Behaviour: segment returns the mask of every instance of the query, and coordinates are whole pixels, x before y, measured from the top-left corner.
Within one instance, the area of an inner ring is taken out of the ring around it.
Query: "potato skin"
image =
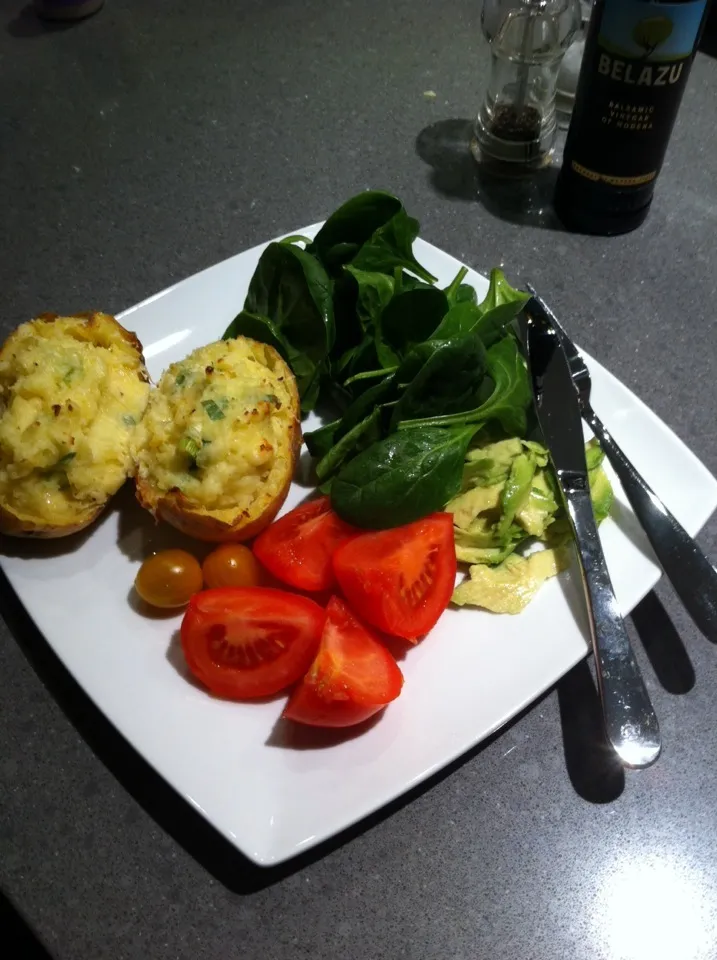
[[[136,496],[141,505],[155,516],[156,520],[163,520],[194,539],[210,542],[239,542],[252,539],[268,526],[276,516],[287,497],[292,481],[302,442],[300,419],[300,400],[295,380],[290,369],[278,352],[268,345],[262,345],[265,351],[272,356],[274,365],[279,369],[291,394],[292,406],[292,421],[290,427],[290,445],[291,455],[281,487],[274,495],[253,503],[249,509],[237,512],[230,509],[212,510],[196,507],[179,489],[164,493],[156,490],[148,480],[138,475],[136,479]]]
[[[160,496],[149,484],[137,478],[137,500],[158,519],[163,520],[192,538],[210,542],[240,542],[254,538],[273,521],[288,495],[302,440],[298,417],[293,427],[291,468],[279,493],[270,499],[256,515],[251,511],[234,514],[227,510],[214,512],[193,508],[189,500],[178,490]]]
[[[111,497],[109,494],[104,501],[91,510],[78,504],[77,518],[71,523],[49,523],[46,519],[22,514],[16,511],[8,504],[0,501],[0,534],[14,537],[44,539],[57,539],[78,533],[94,522],[104,511]],[[149,382],[149,378],[145,365],[142,345],[135,333],[127,330],[113,316],[97,311],[75,313],[72,318],[86,321],[86,327],[92,334],[96,333],[98,338],[104,326],[112,325],[137,354],[138,376],[144,382]],[[55,323],[62,315],[50,312],[41,314],[29,323]],[[7,350],[15,333],[11,333],[0,348],[0,359]]]
[[[0,533],[8,536],[39,539],[56,539],[72,535],[81,531],[90,525],[99,517],[106,507],[106,502],[80,521],[70,525],[52,525],[42,520],[21,516],[0,503]]]

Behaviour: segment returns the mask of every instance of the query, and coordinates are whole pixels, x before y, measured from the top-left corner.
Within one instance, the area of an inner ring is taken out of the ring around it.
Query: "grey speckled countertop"
[[[1,319],[3,331],[43,310],[122,309],[173,282],[273,235],[315,221],[352,193],[374,185],[394,190],[421,221],[424,237],[481,270],[504,261],[517,278],[530,278],[550,297],[586,347],[652,407],[717,472],[714,303],[717,286],[717,62],[698,56],[651,215],[640,231],[618,239],[586,238],[559,232],[545,210],[518,224],[514,215],[484,203],[460,139],[481,93],[487,57],[479,35],[479,0],[108,0],[101,14],[75,27],[43,31],[18,0],[7,0],[0,15],[0,99]],[[101,720],[3,593],[5,620],[0,635],[0,887],[51,955],[62,960],[222,960],[230,958],[392,960],[599,960],[713,960],[717,955],[717,655],[662,586],[637,609],[638,654],[663,725],[665,753],[653,770],[623,775],[612,768],[600,746],[588,666],[582,665],[495,739],[417,794],[328,847],[275,873],[252,868],[207,828]],[[710,522],[700,541],[717,558],[717,522]]]

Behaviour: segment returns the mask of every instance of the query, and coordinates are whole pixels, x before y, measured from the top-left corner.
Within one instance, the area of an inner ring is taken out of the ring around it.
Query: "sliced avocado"
[[[503,547],[490,546],[486,547],[479,547],[465,546],[460,544],[456,541],[455,551],[458,561],[470,564],[486,564],[492,566],[502,563],[507,557],[511,555],[518,544],[513,543]]]
[[[493,460],[497,463],[501,463],[509,467],[513,459],[523,452],[523,446],[520,438],[510,438],[507,439],[483,445],[469,450],[466,459],[468,462],[485,458]]]
[[[533,479],[529,496],[520,509],[516,512],[515,521],[530,535],[540,538],[544,537],[547,527],[553,522],[554,515],[558,510],[558,505],[556,501],[545,471],[538,470]]]
[[[477,486],[492,486],[498,483],[502,483],[507,479],[510,468],[508,464],[489,458],[474,459],[465,463],[462,481],[462,490],[467,490]]]
[[[499,546],[495,534],[495,514],[489,512],[475,518],[467,528],[454,527],[454,535],[456,547],[460,546],[466,548],[489,548]]]
[[[601,467],[589,473],[589,477],[591,496],[596,523],[600,524],[609,514],[614,500],[614,494],[609,480],[605,472]]]
[[[522,444],[525,450],[529,451],[534,457],[539,468],[543,468],[547,466],[549,458],[547,449],[541,444],[535,441],[523,440]]]
[[[604,459],[605,454],[595,438],[594,438],[586,444],[585,451],[587,467],[590,472],[600,467]]]
[[[568,567],[570,560],[570,551],[567,546],[553,550],[547,549],[532,554],[528,557],[510,555],[499,565],[494,567],[478,564],[470,567],[470,578],[461,583],[454,591],[452,602],[458,605],[470,605],[482,607],[496,613],[518,614],[527,606],[545,580],[556,575]]]
[[[536,469],[536,463],[533,457],[527,453],[522,453],[513,459],[509,475],[501,494],[502,515],[498,525],[497,534],[500,541],[505,542],[516,513],[520,510],[527,500],[531,490],[531,485]]]
[[[468,529],[473,521],[480,515],[488,511],[495,511],[500,507],[503,482],[489,487],[475,487],[459,495],[447,504],[446,511],[452,513],[455,526],[464,529]]]

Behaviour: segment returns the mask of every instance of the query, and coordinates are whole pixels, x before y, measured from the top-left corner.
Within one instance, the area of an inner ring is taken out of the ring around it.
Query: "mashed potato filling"
[[[245,510],[261,495],[281,486],[292,457],[289,426],[293,422],[291,386],[284,380],[285,367],[274,369],[275,356],[261,343],[242,338],[209,344],[194,351],[184,361],[170,365],[153,393],[137,438],[138,475],[161,493],[180,491],[193,507],[206,511]]]
[[[110,317],[96,313],[89,318],[58,317],[53,320],[39,319],[23,324],[11,335],[0,355],[0,501],[20,517],[41,520],[53,525],[68,525],[97,510],[120,486],[134,470],[130,440],[145,410],[150,392],[138,347]]]

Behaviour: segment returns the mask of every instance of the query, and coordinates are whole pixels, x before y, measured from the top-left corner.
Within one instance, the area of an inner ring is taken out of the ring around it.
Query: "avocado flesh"
[[[453,595],[453,603],[460,605],[475,605],[496,613],[518,614],[523,611],[533,598],[545,580],[556,575],[568,567],[570,560],[570,548],[566,545],[558,548],[541,550],[526,557],[515,555],[508,556],[500,565],[492,567],[482,564],[471,565],[469,578],[456,588]]]
[[[458,560],[469,565],[469,576],[454,592],[453,603],[475,605],[495,612],[518,613],[525,608],[545,580],[566,569],[570,561],[571,530],[545,447],[535,442],[511,438],[471,449],[466,458],[462,492],[445,507],[453,514],[456,555]],[[586,459],[595,519],[598,524],[608,516],[614,497],[610,482],[601,465],[605,455],[594,439],[586,447]],[[537,540],[546,548],[524,555],[520,551]]]

